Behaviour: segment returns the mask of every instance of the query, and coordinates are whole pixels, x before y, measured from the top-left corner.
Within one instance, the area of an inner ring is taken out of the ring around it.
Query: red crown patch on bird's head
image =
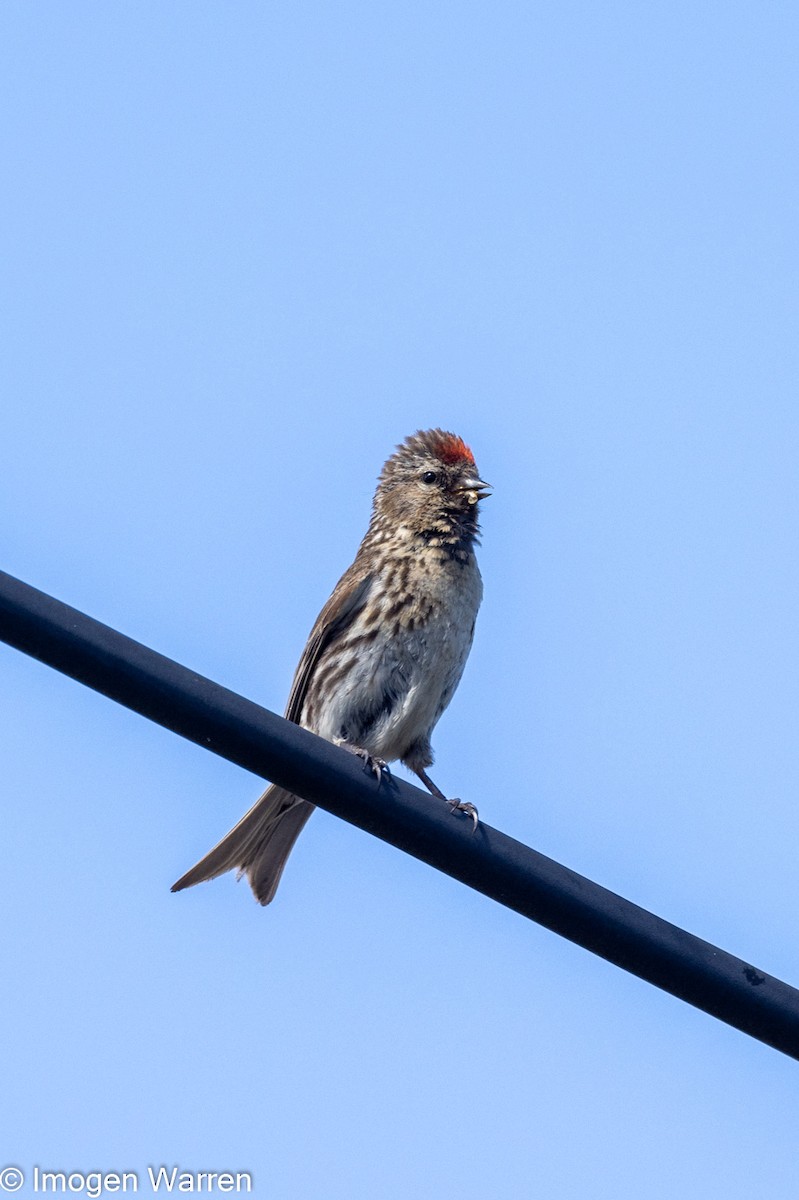
[[[453,434],[444,433],[439,444],[435,447],[434,452],[441,462],[449,465],[457,462],[464,461],[474,464],[474,457],[471,450],[461,437]]]
[[[426,458],[433,457],[446,467],[454,467],[462,463],[472,470],[476,470],[474,457],[471,450],[461,437],[453,433],[437,428],[426,430],[419,430],[398,446],[394,454],[385,463],[381,479],[390,478],[399,467],[410,467],[414,469]]]

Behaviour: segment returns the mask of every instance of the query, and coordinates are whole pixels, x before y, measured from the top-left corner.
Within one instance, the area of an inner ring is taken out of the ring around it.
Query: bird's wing
[[[310,635],[296,671],[285,713],[286,719],[299,723],[309,684],[320,657],[326,648],[348,627],[365,605],[373,580],[372,574],[364,576],[359,573],[348,580],[348,571],[342,578],[319,615]]]

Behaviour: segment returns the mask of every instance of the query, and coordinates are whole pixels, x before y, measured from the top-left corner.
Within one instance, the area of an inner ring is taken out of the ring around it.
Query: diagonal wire
[[[483,823],[474,830],[470,817],[457,815],[415,787],[394,778],[379,784],[353,755],[5,573],[0,572],[0,639],[205,748],[339,816],[641,978],[794,1058],[799,1058],[799,990],[641,908]]]

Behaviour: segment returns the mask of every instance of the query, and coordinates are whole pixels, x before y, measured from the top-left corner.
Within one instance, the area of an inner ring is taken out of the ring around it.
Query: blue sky
[[[408,432],[438,424],[464,435],[496,492],[483,511],[484,604],[466,677],[434,737],[439,785],[478,804],[483,818],[591,878],[783,978],[799,983],[797,521],[797,15],[794,5],[585,3],[278,3],[5,4],[0,19],[3,163],[2,568],[279,712],[310,625],[363,535],[381,461]],[[5,1029],[0,1167],[140,1172],[163,1162],[192,1170],[250,1170],[259,1196],[276,1200],[495,1200],[787,1196],[798,1192],[796,1064],[320,812],[306,828],[272,907],[262,911],[230,877],[174,897],[168,888],[255,800],[260,782],[9,649],[0,647],[4,832],[0,851]]]

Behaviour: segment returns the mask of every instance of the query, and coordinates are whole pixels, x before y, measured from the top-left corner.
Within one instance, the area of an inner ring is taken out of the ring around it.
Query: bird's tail
[[[299,835],[315,806],[274,785],[269,788],[228,834],[203,858],[171,887],[171,891],[176,892],[234,869],[246,875],[256,899],[263,905],[270,903],[274,896],[287,859]]]

